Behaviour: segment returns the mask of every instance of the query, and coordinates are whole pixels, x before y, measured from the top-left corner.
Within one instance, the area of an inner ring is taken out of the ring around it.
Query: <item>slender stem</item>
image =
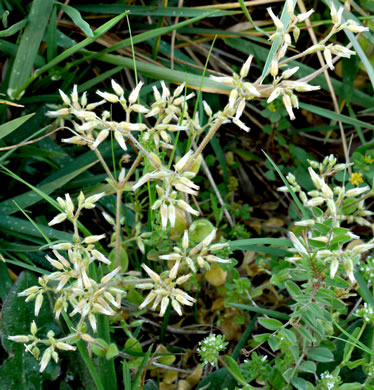
[[[235,226],[234,225],[233,219],[226,207],[221,195],[216,184],[210,171],[204,159],[202,159],[202,166],[205,173],[216,195],[219,202],[223,208],[224,212],[225,215],[231,227]],[[196,145],[196,144],[192,140],[192,144],[195,149]]]
[[[188,171],[196,160],[197,158],[208,144],[214,135],[226,119],[227,118],[221,117],[215,123],[210,129],[208,133],[199,146],[196,150],[193,156],[189,162],[186,166],[183,171]]]
[[[108,176],[111,180],[113,184],[116,184],[116,181],[111,172],[108,166],[102,156],[99,150],[96,148],[97,149],[93,149],[93,150],[98,158]]]
[[[143,158],[144,157],[140,154],[138,154],[137,157],[130,168],[123,182],[121,182],[121,186],[124,186],[129,180],[131,176],[134,172],[137,167]]]
[[[76,244],[79,243],[79,233],[77,220],[77,216],[76,216],[72,218],[72,220],[74,231],[74,241]]]
[[[154,166],[158,169],[162,168],[161,167],[161,166],[147,151],[133,135],[129,132],[126,135],[136,146],[140,151],[144,153],[144,154]]]
[[[123,186],[122,188],[117,188],[116,195],[116,226],[115,251],[115,255],[116,267],[120,266],[121,241],[121,203],[123,190]]]
[[[301,52],[301,53],[295,55],[287,58],[284,60],[279,62],[278,66],[280,67],[280,66],[285,64],[289,62],[305,56],[306,55],[305,52]]]

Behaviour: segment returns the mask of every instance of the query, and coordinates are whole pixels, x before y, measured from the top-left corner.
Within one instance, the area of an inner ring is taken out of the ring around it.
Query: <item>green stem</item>
[[[219,118],[215,123],[210,129],[208,133],[199,146],[195,152],[192,158],[184,169],[183,171],[188,171],[196,160],[197,158],[202,152],[223,123],[226,119],[227,118]]]
[[[89,356],[85,345],[83,341],[82,342],[81,340],[76,343],[77,347],[86,366],[92,377],[97,389],[100,390],[105,390],[97,371],[97,370],[94,365],[93,362]],[[62,311],[62,315],[71,332],[73,331],[73,326],[66,312]]]
[[[121,185],[122,188],[118,188],[116,194],[116,228],[115,251],[115,255],[116,267],[120,266],[121,243],[121,205],[123,190]]]
[[[116,181],[109,168],[102,156],[99,150],[97,148],[93,150],[98,158],[108,176],[111,180],[114,185],[116,184]]]

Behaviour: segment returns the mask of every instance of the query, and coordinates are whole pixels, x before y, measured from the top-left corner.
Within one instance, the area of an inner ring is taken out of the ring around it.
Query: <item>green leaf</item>
[[[28,24],[23,32],[11,73],[9,82],[8,93],[12,98],[19,98],[21,94],[17,91],[26,81],[31,75],[33,65],[46,29],[53,5],[53,0],[33,0],[30,12],[28,16]]]
[[[83,19],[79,11],[71,6],[67,5],[57,2],[58,6],[70,17],[74,24],[78,27],[89,37],[94,37],[94,35],[91,29],[89,24],[85,21]]]
[[[304,327],[301,327],[297,329],[299,332],[308,342],[312,343],[314,342],[314,338],[312,334]]]
[[[235,378],[237,381],[242,383],[246,381],[240,371],[240,369],[236,361],[230,356],[225,356],[225,358],[231,371],[231,373]]]
[[[355,119],[345,115],[320,107],[304,103],[300,103],[300,108],[304,109],[308,111],[329,119],[335,121],[340,121],[347,124],[359,126],[366,128],[369,128],[374,129],[374,125],[357,119]]]
[[[152,352],[152,348],[153,346],[151,345],[145,354],[143,359],[137,371],[133,380],[133,382],[131,390],[137,390],[138,386],[138,381],[143,372],[146,368],[150,358]]]
[[[229,302],[225,305],[237,308],[243,310],[248,310],[257,313],[262,314],[281,319],[285,320],[289,320],[290,317],[287,314],[272,310],[263,308],[256,306],[247,305],[243,304],[240,304]],[[1,220],[0,218],[0,222],[1,224]]]
[[[348,367],[348,368],[352,370],[362,365],[365,366],[367,364],[367,360],[364,358],[359,359],[354,361],[349,361],[344,364]]]
[[[27,79],[24,82],[16,84],[20,86],[14,94],[16,96],[20,96],[27,87],[36,79],[42,74],[53,67],[72,55],[81,50],[88,45],[96,41],[100,36],[104,34],[109,30],[124,17],[127,13],[127,12],[113,18],[95,30],[94,37],[89,37],[85,39],[81,42],[70,48],[69,48],[40,68],[34,72],[32,76]],[[44,2],[44,0],[36,0],[39,1]]]
[[[196,390],[208,389],[221,390],[228,389],[233,390],[237,382],[233,376],[229,372],[226,368],[222,368],[216,371],[215,371],[207,377],[202,380],[197,386]]]
[[[307,352],[307,355],[309,359],[319,362],[324,362],[322,363],[330,362],[334,361],[334,356],[332,352],[328,349],[325,347],[319,347],[311,350]]]
[[[61,188],[72,180],[79,175],[87,170],[91,167],[97,163],[94,162],[84,167],[78,169],[66,175],[46,184],[37,187],[37,193],[33,190],[27,192],[10,199],[4,201],[0,203],[0,212],[9,215],[14,213],[18,211],[18,208],[14,202],[16,202],[18,206],[24,209],[38,202],[43,199],[45,199],[45,195],[49,195],[55,191]],[[3,167],[3,169],[13,175],[13,173],[6,168]],[[40,194],[42,192],[44,196]]]
[[[288,329],[283,329],[282,332],[291,343],[295,344],[297,343],[297,339],[295,334],[292,330]]]
[[[374,299],[372,294],[369,288],[367,283],[360,272],[361,271],[356,271],[354,275],[356,280],[360,287],[358,291],[358,292],[364,300],[366,302],[370,305],[374,306]]]
[[[32,223],[23,219],[6,215],[0,213],[0,230],[6,230],[8,234],[14,231],[21,231],[25,234],[29,235],[33,237],[41,237],[40,232],[34,227]],[[68,242],[72,241],[72,234],[60,231],[44,225],[38,224],[39,229],[49,238],[53,240],[69,241]]]
[[[262,343],[267,341],[271,335],[270,333],[264,333],[262,334],[258,334],[253,336],[253,339],[258,343]]]
[[[230,247],[233,249],[251,250],[250,248],[255,245],[262,244],[274,245],[282,247],[291,247],[292,245],[293,244],[289,240],[285,239],[273,238],[255,238],[251,239],[247,239],[237,240],[229,242]]]
[[[0,126],[0,139],[1,139],[12,133],[15,130],[25,123],[30,118],[36,114],[32,113],[15,119],[8,122]]]
[[[339,244],[343,244],[350,241],[352,238],[350,236],[346,235],[341,235],[336,237],[331,240],[330,245]]]
[[[298,377],[296,377],[292,379],[292,382],[291,382],[294,387],[299,390],[307,390],[308,388],[308,383],[305,379]]]
[[[4,262],[0,260],[0,281],[1,279],[0,286],[0,297],[3,302],[4,302],[12,286],[12,281],[10,277],[8,268]]]
[[[85,12],[89,12],[109,14],[118,14],[129,10],[131,15],[156,16],[167,16],[175,18],[178,17],[198,17],[202,15],[206,15],[207,10],[203,8],[199,9],[192,7],[162,7],[141,5],[113,4],[102,4],[77,5],[77,9]],[[220,17],[230,15],[237,13],[236,11],[225,11],[215,10],[215,12],[205,17]]]
[[[327,244],[321,241],[317,240],[315,240],[310,238],[309,240],[308,238],[308,243],[310,243],[310,245],[316,248],[324,248],[326,245]]]
[[[274,353],[276,351],[279,349],[279,340],[273,335],[269,338],[268,343]]]
[[[354,383],[345,383],[342,385],[338,387],[336,387],[336,390],[362,390],[363,388],[362,384],[357,382],[352,382]]]
[[[300,364],[299,369],[299,370],[304,372],[315,373],[317,368],[315,363],[311,361],[304,361]]]
[[[270,330],[274,331],[279,329],[283,326],[282,322],[279,321],[275,319],[269,318],[262,318],[264,317],[260,318],[259,317],[258,321],[261,325],[262,326],[267,329]]]
[[[303,294],[301,290],[297,284],[291,281],[287,281],[286,283],[286,287],[289,293],[293,299],[297,300],[297,298],[303,296]]]
[[[109,360],[117,356],[119,352],[117,347],[116,344],[112,343],[108,346],[108,347],[105,354],[105,358]]]
[[[0,37],[7,37],[12,35],[16,33],[25,27],[27,23],[27,20],[25,19],[19,22],[14,24],[6,30],[0,31]]]

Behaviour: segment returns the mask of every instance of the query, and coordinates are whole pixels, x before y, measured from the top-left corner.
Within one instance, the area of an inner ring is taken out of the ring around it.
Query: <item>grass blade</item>
[[[9,215],[19,210],[14,203],[15,200],[22,209],[28,207],[36,203],[46,196],[44,195],[49,195],[85,171],[95,164],[97,163],[95,162],[86,166],[64,176],[53,181],[54,182],[49,182],[39,187],[38,188],[38,192],[43,192],[44,196],[39,195],[32,190],[25,193],[17,196],[11,199],[6,200],[0,203],[0,210],[1,212]],[[2,167],[7,173],[13,177],[14,174],[6,168]]]
[[[292,197],[302,214],[304,219],[309,219],[310,217],[310,213],[304,207],[297,196],[280,170],[271,158],[267,154],[264,150],[263,152],[281,178],[283,182],[288,189]]]
[[[0,31],[0,37],[7,37],[12,35],[16,33],[25,27],[27,23],[27,20],[24,19],[17,23],[16,23],[7,29],[2,31]]]
[[[19,89],[31,75],[33,65],[46,29],[53,5],[53,0],[34,0],[32,4],[29,16],[29,22],[22,36],[10,77],[8,91],[8,95],[13,98],[19,98],[23,91]]]
[[[0,140],[10,134],[22,125],[29,119],[36,114],[32,113],[15,119],[8,122],[0,126]]]
[[[227,306],[234,307],[242,310],[246,310],[261,314],[267,315],[278,319],[289,320],[290,317],[287,314],[272,310],[268,309],[261,308],[257,306],[252,306],[243,304],[231,303],[230,302],[226,303]]]
[[[231,89],[231,86],[226,86],[221,83],[216,82],[208,78],[204,78],[203,82],[201,82],[201,76],[176,70],[172,70],[152,64],[148,64],[140,61],[136,61],[136,65],[137,71],[148,77],[153,79],[157,78],[161,80],[165,80],[167,82],[172,82],[180,84],[186,81],[186,86],[193,89],[198,90],[200,89],[200,84],[202,84],[201,90],[205,92],[228,94]],[[120,56],[110,54],[106,54],[97,58],[98,60],[115,65],[120,65],[130,69],[134,69],[134,64],[132,58],[127,58]]]
[[[104,55],[117,50],[146,41],[151,39],[160,37],[162,35],[166,34],[183,27],[196,22],[200,20],[218,12],[219,11],[212,11],[210,12],[206,12],[195,17],[173,25],[164,27],[157,28],[153,30],[142,33],[124,40],[116,44],[97,53],[93,53],[84,59],[78,60],[71,64],[71,66],[75,66],[82,62],[98,58]]]
[[[96,14],[118,14],[126,11],[130,11],[131,15],[149,16],[153,17],[154,16],[181,17],[193,17],[200,16],[206,12],[207,10],[190,7],[169,7],[141,6],[134,6],[123,4],[97,5],[94,4],[90,5],[77,5],[76,9],[86,12],[93,12]],[[226,11],[217,10],[212,14],[207,17],[221,17],[240,13],[237,11]]]
[[[86,35],[87,36],[92,38],[94,35],[91,29],[89,24],[83,19],[78,10],[68,5],[67,5],[57,2],[56,4],[69,16],[75,25],[83,31]]]
[[[95,383],[97,389],[100,390],[106,390],[103,385],[99,376],[96,368],[93,363],[93,362],[88,353],[85,343],[81,340],[76,343],[76,344],[79,351],[83,360],[85,363]],[[74,333],[77,332],[73,329],[73,325],[69,317],[65,311],[62,311],[62,315],[65,321],[68,326],[70,333]]]
[[[123,18],[127,13],[126,12],[113,18],[100,27],[96,30],[93,37],[89,37],[85,39],[81,42],[70,48],[66,50],[51,61],[46,64],[36,71],[35,71],[33,75],[21,84],[19,84],[20,86],[14,94],[16,96],[20,96],[27,87],[36,79],[42,74],[46,71],[58,64],[75,53],[79,51],[88,45],[96,41],[100,36],[104,34],[109,30]]]
[[[366,128],[374,129],[374,125],[342,114],[340,114],[330,110],[316,106],[304,103],[300,103],[300,108],[304,109],[313,113],[324,117],[334,121],[338,121],[355,126]]]

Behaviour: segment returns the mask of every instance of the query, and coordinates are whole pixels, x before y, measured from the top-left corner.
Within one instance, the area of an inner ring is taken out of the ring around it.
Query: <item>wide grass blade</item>
[[[144,63],[140,61],[136,61],[136,65],[137,71],[150,78],[163,80],[167,82],[173,82],[179,84],[181,84],[186,81],[186,86],[193,89],[200,90],[200,84],[202,84],[201,90],[205,92],[228,94],[232,87],[219,83],[208,78],[204,78],[203,83],[200,75],[197,75],[180,71],[167,69],[153,64]],[[127,58],[110,54],[106,54],[97,58],[98,60],[115,65],[122,65],[122,66],[130,69],[134,69],[134,64],[132,58]]]
[[[10,134],[22,125],[29,119],[36,114],[32,113],[15,119],[8,122],[0,126],[0,140]]]
[[[25,220],[20,218],[14,217],[0,213],[0,231],[6,231],[7,234],[12,234],[12,232],[21,232],[28,235],[32,237],[41,237],[39,230],[35,228],[31,222]],[[72,234],[59,231],[50,227],[39,223],[38,228],[43,231],[44,235],[45,235],[52,240],[60,240],[66,242],[72,242]]]
[[[8,89],[8,95],[13,98],[19,98],[23,91],[18,89],[27,81],[31,74],[33,65],[46,29],[53,5],[53,0],[34,0],[32,4],[29,16],[29,22],[22,36],[10,77]]]
[[[10,215],[19,210],[15,203],[15,202],[22,208],[26,208],[40,201],[40,200],[44,198],[33,191],[30,191],[7,200],[0,203],[0,210],[2,213]],[[86,166],[64,176],[53,181],[38,187],[38,191],[44,193],[44,195],[49,195],[69,182],[97,163],[95,162]],[[8,168],[3,167],[6,173],[14,177],[12,172],[7,169]]]
[[[85,39],[81,42],[63,52],[51,61],[46,64],[36,71],[34,73],[31,77],[25,80],[22,84],[18,83],[19,87],[14,95],[19,97],[30,84],[42,74],[48,70],[74,54],[90,44],[96,41],[100,36],[104,34],[109,30],[123,18],[127,13],[126,12],[113,18],[97,29],[96,29],[93,37],[89,37]]]

